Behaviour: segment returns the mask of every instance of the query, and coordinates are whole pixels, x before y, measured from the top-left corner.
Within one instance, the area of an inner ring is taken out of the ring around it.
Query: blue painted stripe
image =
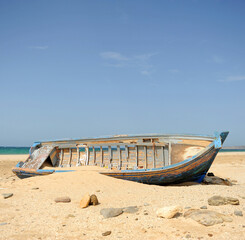
[[[76,170],[55,170],[55,174],[57,171],[57,173],[64,172],[74,172]]]

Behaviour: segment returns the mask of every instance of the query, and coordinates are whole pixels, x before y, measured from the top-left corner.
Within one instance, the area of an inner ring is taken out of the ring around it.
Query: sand
[[[0,155],[0,193],[13,193],[12,198],[4,199],[0,194],[0,239],[131,239],[197,239],[245,239],[245,153],[220,153],[209,171],[217,176],[234,180],[236,184],[232,186],[210,185],[203,185],[199,184],[188,186],[159,186],[143,184],[111,178],[98,174],[98,167],[81,167],[78,171],[66,173],[57,173],[46,176],[34,177],[20,180],[10,170],[18,161],[27,159],[27,155]],[[209,210],[214,210],[231,216],[234,221],[207,227],[202,225],[191,219],[186,219],[181,215],[171,219],[157,218],[155,211],[159,207],[178,205],[184,207],[199,208],[205,204]],[[131,214],[126,213],[114,218],[104,219],[100,212],[101,208],[114,207],[126,207],[135,205],[139,207],[139,212]],[[214,195],[235,197],[239,199],[241,205],[209,206],[206,200]],[[100,204],[83,209],[79,208],[79,202],[86,193],[97,195]],[[55,203],[54,198],[68,195],[71,199],[71,203]],[[243,210],[244,217],[234,216],[234,210]],[[102,236],[102,232],[111,231],[110,236]]]

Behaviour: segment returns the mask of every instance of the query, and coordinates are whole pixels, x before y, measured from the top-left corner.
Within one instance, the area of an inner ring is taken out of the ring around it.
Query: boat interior
[[[113,137],[105,138],[84,139],[76,140],[46,141],[37,143],[30,149],[31,153],[27,161],[22,164],[21,168],[41,169],[47,166],[58,167],[91,166],[99,166],[114,170],[126,170],[149,169],[159,168],[178,163],[192,157],[200,152],[213,142],[214,138],[210,136],[178,135],[156,135],[136,136],[118,135]]]

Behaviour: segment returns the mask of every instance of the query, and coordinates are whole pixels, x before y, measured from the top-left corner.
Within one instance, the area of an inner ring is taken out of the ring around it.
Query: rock
[[[67,203],[71,202],[71,199],[69,197],[65,196],[66,197],[59,197],[55,199],[55,202],[58,203],[62,202],[63,203]]]
[[[189,238],[191,238],[191,236],[192,235],[188,234],[184,237]]]
[[[100,190],[96,190],[96,192],[100,192]]]
[[[89,204],[94,206],[99,204],[97,196],[94,194],[93,193],[90,197],[90,203]]]
[[[166,207],[160,208],[156,211],[156,213],[158,217],[167,218],[169,219],[172,218],[178,213],[182,211],[182,208],[179,206],[170,206]]]
[[[149,204],[148,203],[144,203],[144,206],[149,206]]]
[[[103,208],[105,209],[101,209],[100,214],[103,215],[104,218],[110,218],[118,216],[123,213],[123,209],[121,208]]]
[[[80,206],[81,208],[85,208],[88,207],[89,204],[91,199],[89,194],[88,193],[84,195],[80,202]]]
[[[232,220],[232,218],[228,216],[214,211],[206,210],[194,210],[192,209],[185,212],[184,217],[193,219],[194,220],[203,225],[207,226],[211,226],[215,224],[226,222],[231,222]]]
[[[239,205],[239,200],[236,198],[228,197],[214,196],[208,199],[208,204],[212,206],[226,205],[228,204],[235,205]]]
[[[211,237],[214,235],[210,233],[209,232],[208,236]]]
[[[239,216],[243,216],[243,215],[242,211],[235,210],[234,213],[234,215]]]
[[[40,187],[36,187],[32,188],[32,190],[38,190],[39,188]]]
[[[216,176],[211,172],[210,172],[206,174],[208,175],[206,176]]]
[[[207,206],[201,206],[200,209],[207,209]]]
[[[138,212],[138,207],[136,206],[128,206],[130,207],[123,208],[123,212],[128,213],[134,213]]]
[[[0,222],[0,226],[7,225],[9,223],[3,222],[1,224]]]
[[[102,236],[107,236],[111,234],[111,231],[107,231],[103,233],[102,232]]]
[[[186,206],[185,209],[190,209],[191,207],[190,206]]]
[[[13,196],[13,193],[3,193],[2,195],[4,199],[5,199],[9,198]]]
[[[224,179],[214,176],[205,176],[203,180],[203,183],[206,184],[221,185],[232,186],[231,180],[230,182],[228,179]]]
[[[66,218],[70,218],[70,217],[74,218],[75,216],[72,214],[68,214]]]

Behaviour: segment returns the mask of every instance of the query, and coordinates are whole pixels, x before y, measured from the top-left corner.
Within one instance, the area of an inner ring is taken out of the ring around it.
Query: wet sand
[[[230,178],[236,184],[232,186],[210,185],[199,184],[188,186],[159,186],[143,184],[111,178],[98,173],[99,167],[81,167],[78,171],[66,173],[57,173],[46,176],[34,177],[20,180],[11,172],[11,168],[19,161],[27,159],[27,155],[0,155],[0,193],[13,193],[12,198],[4,199],[0,195],[0,239],[131,239],[196,239],[245,239],[245,217],[235,216],[233,210],[241,210],[245,216],[245,153],[220,153],[215,160],[209,172],[213,172],[217,176],[224,178]],[[204,205],[210,210],[214,210],[231,216],[234,221],[207,227],[200,224],[191,219],[186,219],[181,215],[171,219],[157,218],[155,211],[158,208],[172,205],[179,205],[183,207],[199,208]],[[104,219],[100,212],[101,208],[135,206],[139,206],[139,211],[135,213],[126,213],[114,218]],[[214,195],[234,197],[239,199],[241,205],[209,206],[207,200]],[[100,204],[83,209],[79,207],[80,199],[87,193],[97,195]],[[55,203],[54,198],[68,195],[71,199],[71,203]],[[111,231],[110,236],[102,236],[102,232]]]

